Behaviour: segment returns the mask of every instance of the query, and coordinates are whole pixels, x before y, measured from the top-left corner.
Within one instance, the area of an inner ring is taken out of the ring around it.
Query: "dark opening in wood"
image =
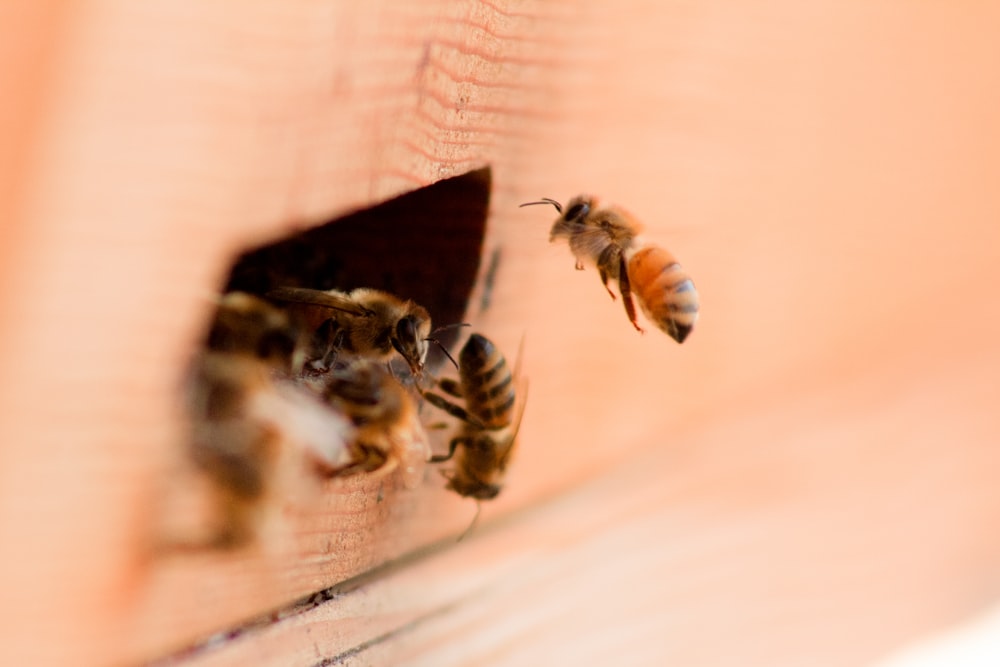
[[[364,210],[354,212],[288,238],[249,251],[240,256],[233,267],[226,289],[262,294],[275,287],[286,286],[345,290],[366,286],[381,289],[423,305],[429,311],[435,327],[461,322],[478,271],[490,196],[491,170],[486,167],[427,186]],[[441,342],[449,347],[461,333],[457,328],[441,333]],[[427,364],[433,369],[439,366],[443,357],[432,347]]]

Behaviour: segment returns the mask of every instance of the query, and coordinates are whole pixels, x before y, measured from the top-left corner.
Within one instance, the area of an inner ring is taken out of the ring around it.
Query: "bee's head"
[[[557,201],[549,198],[544,198],[540,200],[523,204],[521,206],[548,204],[552,205],[560,215],[553,225],[550,234],[550,242],[562,237],[568,237],[575,231],[579,231],[596,204],[596,199],[589,195],[578,195],[569,201],[565,207]]]
[[[407,363],[413,376],[421,376],[429,347],[427,339],[430,331],[430,316],[424,308],[414,305],[408,314],[400,318],[397,322],[390,340],[392,345]]]

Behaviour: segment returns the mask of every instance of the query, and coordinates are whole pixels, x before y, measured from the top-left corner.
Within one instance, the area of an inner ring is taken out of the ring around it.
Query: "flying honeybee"
[[[505,474],[513,453],[526,399],[523,391],[519,399],[515,390],[515,377],[498,347],[483,335],[473,333],[461,350],[458,361],[460,381],[441,379],[438,383],[441,390],[457,398],[464,399],[464,407],[433,391],[424,391],[423,396],[428,402],[460,420],[462,424],[458,433],[450,440],[448,453],[432,457],[429,462],[440,463],[456,458],[455,466],[448,476],[448,488],[465,497],[471,497],[479,501],[493,499],[500,493]]]
[[[383,291],[367,288],[359,288],[346,293],[335,290],[324,291],[305,288],[281,287],[268,292],[265,297],[289,304],[289,309],[303,321],[306,328],[313,332],[308,362],[321,369],[330,368],[339,352],[351,353],[387,362],[396,352],[404,359],[415,377],[422,373],[427,354],[432,321],[427,310],[421,306]]]
[[[576,260],[576,269],[583,270],[585,262],[596,266],[602,283],[614,300],[615,296],[608,284],[610,280],[617,280],[628,319],[638,331],[644,332],[638,323],[632,297],[634,293],[645,316],[678,343],[684,342],[698,317],[699,302],[694,283],[674,257],[663,248],[646,241],[640,235],[644,227],[629,213],[616,205],[599,208],[597,197],[580,195],[570,200],[565,208],[557,201],[547,198],[521,205],[552,204],[560,215],[551,228],[550,241],[565,238]]]
[[[417,434],[416,403],[413,396],[391,374],[384,365],[370,358],[354,356],[344,360],[338,360],[323,378],[319,391],[330,406],[348,418],[355,427],[355,432],[348,444],[348,456],[345,464],[338,467],[325,466],[321,467],[327,475],[336,476],[375,472],[388,473],[401,464],[405,466],[404,477],[414,474],[413,457],[419,458],[421,465],[427,458],[426,442]]]

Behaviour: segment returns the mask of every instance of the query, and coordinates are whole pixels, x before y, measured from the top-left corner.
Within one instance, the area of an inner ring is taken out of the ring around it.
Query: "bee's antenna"
[[[423,340],[436,344],[455,367],[457,371],[459,367],[457,362],[449,352],[445,346],[436,338],[429,337]]]
[[[555,207],[558,213],[562,214],[563,210],[562,205],[558,201],[548,198],[543,198],[538,201],[529,202],[521,204],[519,207],[522,207],[534,205],[539,205],[550,204]]]
[[[443,331],[454,328],[471,326],[469,323],[456,323],[439,327],[432,331],[430,336],[424,339],[425,341],[434,343],[438,346],[455,367],[458,371],[459,366],[456,360],[452,356],[444,345],[436,338],[433,336]]]
[[[444,325],[433,330],[431,333],[432,336],[447,330],[460,327],[465,327],[472,326],[468,323],[463,323],[455,323],[447,325]]]

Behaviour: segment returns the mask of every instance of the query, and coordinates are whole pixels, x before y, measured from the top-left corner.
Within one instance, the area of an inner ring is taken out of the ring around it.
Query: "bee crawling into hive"
[[[461,421],[458,433],[450,440],[448,453],[431,457],[430,462],[439,463],[455,460],[454,468],[446,475],[448,481],[447,488],[464,497],[471,497],[477,501],[477,511],[474,520],[459,539],[471,530],[479,516],[480,501],[493,499],[500,493],[506,472],[517,443],[517,437],[526,401],[526,388],[516,392],[515,385],[519,371],[512,372],[503,354],[493,342],[481,334],[473,333],[461,350],[458,361],[459,381],[444,379],[438,380],[438,388],[453,397],[464,400],[464,407],[433,391],[422,391],[423,397],[431,404]]]
[[[330,367],[340,351],[386,362],[397,353],[407,364],[412,374],[417,377],[422,373],[431,339],[431,317],[424,307],[386,292],[368,288],[357,288],[348,293],[333,290],[325,291],[294,287],[280,287],[267,292],[267,298],[280,302],[304,322],[305,328],[311,332],[307,362],[315,369],[321,371]]]
[[[693,281],[670,253],[661,247],[645,240],[640,235],[643,230],[641,223],[628,212],[617,206],[598,207],[598,198],[588,195],[580,195],[570,200],[565,209],[558,201],[547,198],[521,205],[551,205],[560,213],[550,231],[550,242],[565,238],[576,260],[576,269],[583,270],[585,262],[597,267],[601,281],[614,300],[615,296],[608,284],[612,279],[617,281],[627,315],[633,326],[641,333],[632,298],[634,293],[645,316],[678,343],[684,343],[698,317],[699,301]]]

